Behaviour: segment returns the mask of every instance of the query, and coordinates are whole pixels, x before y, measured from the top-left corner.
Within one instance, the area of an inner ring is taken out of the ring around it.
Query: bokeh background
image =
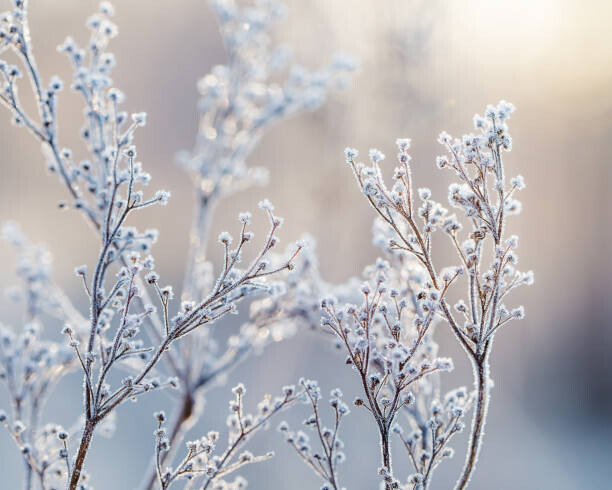
[[[281,237],[287,242],[308,230],[317,240],[321,267],[328,281],[342,281],[358,273],[377,256],[370,244],[372,213],[360,195],[342,159],[344,146],[377,147],[392,156],[396,137],[412,137],[416,182],[429,185],[442,201],[451,174],[437,170],[433,162],[440,149],[435,140],[441,129],[456,135],[471,128],[471,115],[503,97],[518,106],[510,125],[515,147],[506,159],[509,175],[523,174],[528,186],[521,196],[525,211],[509,225],[520,238],[521,268],[536,270],[536,284],[515,294],[516,304],[524,303],[528,317],[497,336],[491,373],[496,383],[484,447],[471,489],[607,489],[612,481],[612,359],[611,231],[612,43],[612,3],[607,1],[521,0],[461,1],[409,0],[288,0],[289,17],[276,31],[276,38],[293,45],[295,59],[312,68],[327,62],[335,51],[349,52],[361,62],[349,91],[333,94],[324,108],[275,127],[264,139],[249,163],[270,167],[272,180],[266,188],[254,188],[226,201],[215,217],[213,235],[264,197],[269,197],[286,220]],[[196,81],[225,57],[214,19],[204,0],[135,0],[115,2],[120,35],[113,43],[119,64],[112,78],[128,96],[127,110],[149,112],[149,124],[137,135],[138,152],[157,185],[173,191],[170,206],[143,213],[142,224],[159,227],[162,236],[155,249],[160,274],[169,283],[180,284],[191,214],[191,189],[188,177],[173,161],[176,151],[192,147],[198,119]],[[55,276],[82,308],[86,303],[72,268],[94,260],[98,245],[92,232],[77,213],[59,211],[54,204],[65,196],[65,189],[46,172],[39,148],[25,131],[12,127],[5,109],[0,117],[0,221],[17,220],[33,240],[46,242],[54,257]],[[213,389],[207,399],[206,413],[192,435],[223,426],[231,383],[246,381],[252,402],[301,376],[319,378],[325,391],[340,384],[350,400],[359,389],[340,355],[313,332],[305,331],[288,341],[275,345],[232,372],[226,386]],[[121,409],[114,439],[97,438],[87,464],[97,488],[134,489],[153,451],[153,422],[148,413],[169,404],[166,395],[156,395]],[[67,34],[85,40],[84,20],[96,7],[96,2],[77,0],[39,0],[31,5],[32,34],[41,73],[69,79],[69,63],[54,50]],[[319,489],[317,479],[288,449],[275,431],[267,431],[251,442],[254,452],[277,448],[277,458],[243,471],[253,489]],[[355,407],[343,430],[349,459],[340,470],[346,487],[355,490],[376,488],[377,450],[375,433],[369,419]],[[46,411],[45,420],[68,424],[81,407],[80,378],[68,376]],[[7,433],[0,432],[1,489],[18,489],[23,465]],[[78,98],[64,91],[61,109],[64,145],[77,147],[81,118]],[[440,329],[441,352],[453,356],[457,367],[446,387],[470,383],[469,365],[448,333]],[[449,490],[463,461],[464,437],[454,443],[459,455],[439,468],[432,488]],[[0,288],[14,284],[14,254],[4,242],[0,246]],[[2,322],[20,325],[19,308],[2,298]],[[296,422],[307,414],[303,406],[286,416]],[[396,451],[395,466],[401,472],[403,453]]]

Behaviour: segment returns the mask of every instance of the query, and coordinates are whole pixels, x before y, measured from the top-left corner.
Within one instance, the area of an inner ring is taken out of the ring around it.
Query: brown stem
[[[69,490],[76,490],[81,474],[87,452],[91,443],[96,423],[89,418],[86,422],[76,459],[73,467],[69,486]]]
[[[482,356],[473,360],[475,382],[477,394],[476,403],[465,464],[461,475],[455,486],[455,490],[462,490],[466,488],[476,464],[482,441],[488,408],[489,398],[488,390],[489,386],[488,379],[489,373],[488,348]]]

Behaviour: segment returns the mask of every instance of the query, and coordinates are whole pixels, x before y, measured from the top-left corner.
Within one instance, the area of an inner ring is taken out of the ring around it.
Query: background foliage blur
[[[534,0],[454,1],[400,0],[288,0],[290,18],[277,29],[278,38],[294,47],[295,59],[312,68],[328,61],[336,50],[353,54],[361,65],[350,90],[333,96],[323,109],[272,129],[253,156],[250,164],[270,167],[271,184],[238,195],[218,210],[212,236],[234,222],[236,214],[268,196],[286,221],[281,236],[288,242],[308,230],[317,240],[321,267],[329,281],[342,281],[376,259],[370,232],[373,214],[355,186],[342,154],[344,146],[376,147],[393,155],[395,137],[411,137],[416,184],[430,186],[438,198],[445,195],[449,176],[435,168],[436,136],[443,128],[455,136],[471,128],[471,115],[504,97],[518,107],[509,125],[515,147],[506,159],[510,174],[523,173],[528,186],[521,196],[525,211],[509,225],[520,237],[521,268],[536,270],[536,285],[515,294],[526,307],[527,318],[501,334],[493,351],[493,377],[496,382],[483,453],[471,489],[606,489],[612,475],[609,460],[612,454],[612,305],[610,289],[612,231],[610,136],[612,132],[612,40],[609,28],[612,4],[606,1]],[[148,111],[149,123],[137,136],[139,154],[158,185],[173,191],[169,206],[142,213],[142,221],[161,230],[161,238],[155,249],[159,271],[165,282],[180,285],[191,215],[191,187],[187,176],[174,162],[174,154],[192,144],[198,119],[196,80],[225,59],[214,19],[203,0],[172,2],[136,0],[115,3],[120,35],[111,45],[119,61],[113,79],[128,96],[127,109]],[[66,193],[54,177],[48,177],[39,149],[25,131],[12,127],[7,111],[0,118],[0,221],[17,220],[34,241],[45,241],[54,256],[55,276],[83,307],[87,303],[72,268],[94,259],[98,243],[80,215],[54,206]],[[320,335],[306,331],[232,371],[231,382],[245,381],[254,402],[264,393],[303,376],[318,378],[326,391],[338,385],[357,389],[341,357]],[[115,439],[98,439],[87,463],[97,488],[134,488],[153,451],[153,410],[169,402],[161,393],[121,409]],[[84,20],[96,6],[95,1],[40,0],[31,5],[32,36],[42,74],[69,77],[68,62],[54,50],[66,35],[85,36]],[[253,489],[318,488],[314,475],[288,451],[280,435],[271,430],[252,441],[257,450],[277,449],[276,459],[243,471]],[[340,470],[349,489],[373,489],[377,464],[376,436],[365,415],[354,407],[343,431],[349,459]],[[47,419],[67,424],[80,408],[80,378],[70,375],[49,406]],[[78,149],[81,118],[78,97],[66,91],[60,95],[60,117],[66,144]],[[227,384],[208,396],[205,416],[192,433],[223,427],[229,391]],[[18,488],[22,469],[17,452],[4,431],[0,436],[4,488]],[[452,385],[469,382],[469,366],[448,332],[440,330],[441,354],[454,356],[457,366]],[[14,254],[4,242],[0,246],[0,289],[14,284]],[[457,439],[458,455],[435,475],[434,488],[449,488],[464,458]],[[4,298],[0,300],[3,322],[20,324],[19,308]],[[367,437],[355,437],[362,421],[368,422]],[[307,411],[299,406],[288,417],[301,420]],[[345,388],[348,400],[356,393]]]

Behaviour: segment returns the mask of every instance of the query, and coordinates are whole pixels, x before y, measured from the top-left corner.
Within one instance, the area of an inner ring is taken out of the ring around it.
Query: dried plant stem
[[[390,474],[392,473],[391,455],[390,448],[389,432],[388,428],[381,427],[380,438],[381,436],[381,441],[382,459],[383,467],[387,469]],[[391,483],[386,483],[385,490],[392,490]]]
[[[69,486],[69,490],[76,490],[81,474],[85,459],[93,437],[95,427],[97,422],[93,419],[88,419],[85,424],[76,459],[73,467]]]
[[[466,459],[462,473],[455,486],[455,490],[462,490],[466,488],[468,484],[477,461],[481,446],[483,436],[490,397],[488,393],[489,387],[489,362],[488,357],[490,348],[487,348],[484,354],[479,358],[474,358],[473,363],[476,393],[475,407],[466,455]]]

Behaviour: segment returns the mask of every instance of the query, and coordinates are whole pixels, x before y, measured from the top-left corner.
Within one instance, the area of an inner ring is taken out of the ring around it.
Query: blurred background
[[[253,188],[226,201],[215,217],[212,236],[234,222],[236,214],[268,196],[286,221],[281,236],[286,243],[307,231],[317,239],[321,268],[327,280],[342,282],[376,259],[377,252],[370,244],[373,213],[360,194],[344,162],[343,147],[378,148],[392,156],[396,137],[411,137],[416,183],[432,187],[434,196],[444,201],[451,174],[434,168],[440,149],[435,137],[443,129],[456,136],[471,129],[471,115],[504,98],[518,107],[509,124],[515,147],[506,158],[509,175],[523,174],[528,187],[521,195],[523,214],[511,220],[508,229],[520,236],[520,269],[536,271],[536,285],[517,291],[511,304],[524,304],[528,317],[498,335],[493,353],[492,374],[495,384],[483,452],[470,489],[607,489],[612,481],[612,307],[611,285],[612,171],[609,149],[612,133],[612,66],[612,3],[605,1],[523,0],[460,1],[410,0],[287,0],[290,16],[276,31],[276,38],[293,46],[295,60],[313,68],[326,63],[336,51],[350,53],[361,62],[349,91],[332,94],[326,107],[275,127],[263,140],[249,164],[269,166],[272,179],[266,188]],[[138,151],[156,186],[173,192],[169,206],[141,213],[141,224],[161,230],[161,237],[154,250],[164,282],[180,285],[191,215],[191,187],[187,175],[173,162],[176,151],[192,148],[198,121],[196,81],[225,58],[215,20],[204,0],[115,2],[120,36],[111,44],[119,62],[112,78],[128,96],[127,111],[148,111],[149,124],[137,134]],[[4,107],[0,119],[0,221],[17,220],[33,241],[44,241],[54,256],[55,277],[85,311],[86,301],[72,268],[95,260],[97,240],[80,215],[58,210],[54,204],[65,197],[65,189],[46,170],[38,146],[26,131],[14,128]],[[223,428],[231,384],[246,382],[253,405],[264,395],[302,376],[320,379],[324,392],[341,385],[350,401],[359,388],[340,354],[313,332],[305,331],[251,359],[231,373],[228,384],[209,393],[204,417],[191,433],[194,437],[212,428]],[[166,395],[155,395],[121,408],[114,439],[97,438],[87,463],[96,488],[134,489],[154,448],[152,411],[169,405]],[[40,69],[46,80],[55,73],[69,81],[70,67],[54,48],[69,34],[81,43],[87,36],[84,20],[96,9],[96,1],[40,0],[31,4],[32,35]],[[252,489],[315,489],[319,482],[273,430],[258,435],[251,443],[253,452],[278,451],[275,459],[242,471]],[[348,460],[340,469],[344,485],[353,490],[376,488],[378,463],[375,431],[366,413],[354,407],[343,431]],[[81,378],[69,375],[51,401],[44,420],[68,424],[80,408]],[[22,467],[19,456],[6,431],[0,431],[1,489],[19,489]],[[61,96],[64,146],[79,147],[80,100],[67,90]],[[468,362],[443,327],[437,332],[442,354],[452,356],[458,369],[446,379],[446,388],[471,383]],[[463,461],[464,436],[454,442],[458,454],[439,468],[432,488],[451,489]],[[15,283],[13,251],[0,243],[0,289]],[[3,323],[20,325],[20,308],[3,298],[0,302]],[[294,424],[306,416],[306,407],[300,406],[287,416]],[[397,448],[394,468],[402,474],[403,453]],[[442,248],[440,262],[450,264],[455,259]]]

